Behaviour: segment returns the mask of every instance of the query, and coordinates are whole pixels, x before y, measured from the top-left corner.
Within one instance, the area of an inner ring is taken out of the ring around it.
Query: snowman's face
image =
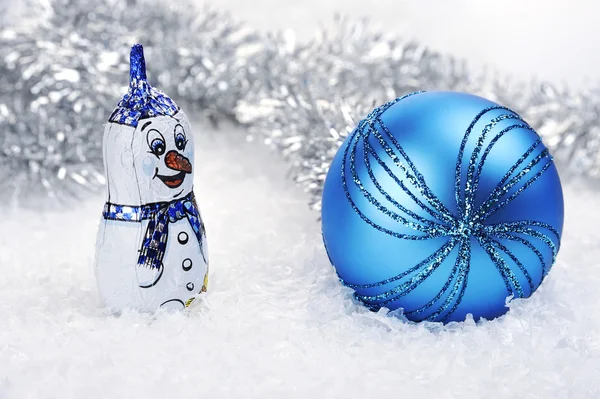
[[[135,170],[142,203],[169,201],[180,198],[186,195],[192,190],[193,182],[194,147],[191,127],[185,114],[181,110],[174,117],[162,116],[140,120],[134,134],[132,150]]]

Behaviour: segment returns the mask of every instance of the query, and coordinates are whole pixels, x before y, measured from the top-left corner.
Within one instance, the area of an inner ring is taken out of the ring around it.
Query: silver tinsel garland
[[[264,75],[253,81],[254,86],[237,106],[237,118],[250,125],[253,136],[260,137],[286,155],[291,162],[295,179],[311,193],[311,206],[320,210],[321,191],[329,165],[338,148],[357,122],[375,107],[404,94],[422,90],[449,90],[473,93],[507,106],[519,112],[542,136],[546,145],[552,150],[563,177],[581,177],[594,180],[599,176],[600,156],[599,145],[600,129],[597,125],[600,102],[597,93],[571,93],[546,84],[517,82],[489,71],[478,72],[469,69],[464,62],[429,50],[420,43],[406,42],[372,31],[362,22],[349,23],[339,18],[330,30],[325,30],[312,42],[295,46],[293,42],[282,37],[273,38],[267,50],[253,60],[256,70],[277,71]]]
[[[31,6],[23,12],[28,16],[18,28],[4,27],[0,33],[0,174],[9,184],[3,187],[4,200],[26,204],[50,197],[63,201],[75,198],[104,184],[101,150],[103,126],[115,105],[126,90],[128,75],[128,48],[137,41],[144,44],[148,58],[152,60],[150,78],[156,86],[184,101],[190,101],[199,107],[213,120],[219,117],[232,118],[235,103],[249,85],[245,81],[243,51],[250,55],[256,36],[245,32],[229,16],[206,9],[196,10],[192,4],[185,1],[170,5],[154,0],[100,0],[92,2],[81,2],[73,0],[53,0],[47,8]]]
[[[273,146],[290,160],[295,178],[312,194],[312,207],[319,208],[321,188],[330,162],[341,142],[360,119],[374,107],[403,94],[419,90],[453,90],[475,93],[515,109],[539,132],[553,152],[564,177],[573,175],[595,180],[599,173],[598,93],[574,93],[545,84],[517,82],[489,71],[474,71],[455,58],[430,51],[421,43],[407,42],[372,31],[362,21],[350,22],[339,18],[311,42],[297,44],[292,36],[280,34],[260,35],[245,30],[227,15],[205,9],[198,9],[185,1],[170,5],[154,0],[144,0],[79,2],[72,0],[52,0],[48,9],[39,9],[21,28],[0,30],[0,173],[10,177],[11,185],[3,193],[18,201],[50,196],[61,199],[76,197],[103,184],[101,145],[102,125],[126,87],[128,47],[135,42],[143,43],[152,66],[149,71],[154,84],[178,100],[191,104],[204,112],[213,121],[226,117],[249,125],[251,137],[260,139]]]

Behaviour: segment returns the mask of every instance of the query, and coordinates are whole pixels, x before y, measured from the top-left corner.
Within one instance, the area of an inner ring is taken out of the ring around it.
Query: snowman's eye
[[[165,150],[165,142],[158,138],[153,140],[150,146],[153,153],[158,156],[164,154]]]
[[[184,150],[187,143],[187,140],[182,126],[178,124],[178,125],[175,126],[174,132],[174,136],[176,147],[180,150]]]
[[[147,134],[147,140],[149,148],[151,153],[158,157],[165,153],[166,147],[164,138],[161,133],[154,129],[150,129]]]

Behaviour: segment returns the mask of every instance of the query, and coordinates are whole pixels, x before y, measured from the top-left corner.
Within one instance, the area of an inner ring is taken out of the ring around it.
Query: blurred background
[[[596,40],[600,32],[600,3],[593,0],[554,0],[550,1],[536,0],[525,1],[517,0],[488,1],[468,0],[449,0],[445,1],[429,0],[380,0],[376,1],[320,0],[296,1],[262,0],[249,1],[239,0],[220,0],[212,2],[240,16],[252,26],[260,30],[281,29],[293,29],[302,40],[311,37],[317,26],[329,23],[335,13],[349,16],[355,19],[366,18],[384,31],[400,35],[406,39],[416,39],[434,50],[460,57],[467,58],[474,67],[490,67],[524,78],[536,77],[541,80],[550,80],[557,84],[566,83],[580,89],[591,83],[597,83],[600,77],[600,41]]]
[[[386,0],[371,1],[349,0],[308,0],[304,1],[258,0],[216,0],[208,2],[196,1],[199,6],[207,4],[230,12],[253,29],[265,31],[292,29],[302,41],[311,38],[318,27],[330,23],[336,13],[356,19],[365,18],[384,31],[400,35],[406,39],[416,39],[434,50],[460,57],[467,58],[472,66],[481,67],[486,66],[525,78],[534,77],[559,84],[564,83],[578,89],[597,83],[600,78],[600,43],[597,39],[600,31],[600,3],[593,0],[555,0],[551,1],[533,0],[528,1],[512,0],[495,1],[455,0],[438,1]],[[0,22],[14,22],[14,18],[24,12],[27,0],[0,0],[0,6],[5,10],[0,17]]]

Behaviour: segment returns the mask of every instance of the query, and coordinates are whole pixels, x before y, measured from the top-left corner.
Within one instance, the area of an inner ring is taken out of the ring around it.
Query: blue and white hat
[[[179,106],[170,98],[166,94],[150,85],[147,80],[145,62],[142,45],[136,44],[131,48],[130,59],[130,82],[128,91],[120,102],[109,118],[109,122],[117,123],[134,127],[138,125],[139,120],[162,115],[165,116],[173,116],[180,110]]]

